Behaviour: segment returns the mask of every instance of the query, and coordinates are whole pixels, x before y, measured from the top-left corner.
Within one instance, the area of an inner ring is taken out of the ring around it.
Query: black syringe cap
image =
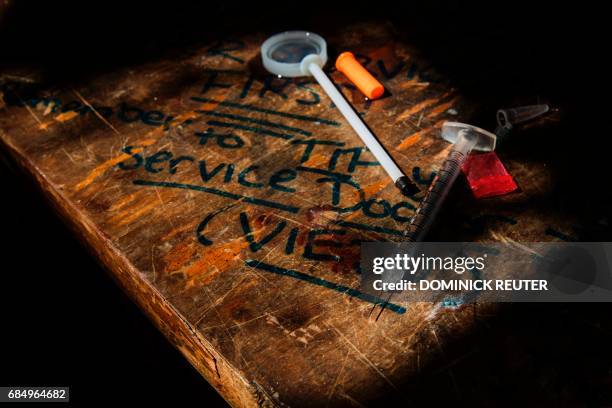
[[[411,197],[418,193],[420,190],[416,184],[406,176],[402,176],[395,181],[395,185],[402,193],[404,196]]]

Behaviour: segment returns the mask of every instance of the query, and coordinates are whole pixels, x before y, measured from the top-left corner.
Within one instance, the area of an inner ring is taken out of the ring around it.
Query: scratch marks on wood
[[[443,103],[437,106],[428,113],[424,118],[431,119],[445,112],[457,104],[458,98],[454,98],[449,101],[445,103]]]
[[[77,90],[73,89],[73,91],[78,98],[88,107],[91,109],[98,118],[118,135],[120,134],[115,127],[98,112]]]
[[[128,160],[131,156],[125,153],[123,153],[106,161],[102,163],[95,168],[79,183],[74,187],[75,192],[83,189],[90,185],[93,181],[99,177],[105,172],[123,161]],[[137,142],[138,146],[148,146],[154,144],[158,139],[148,139]],[[136,154],[142,152],[143,148],[136,148],[133,150]]]
[[[283,331],[283,333],[296,340],[296,341],[306,345],[315,338],[316,335],[323,331],[315,324],[311,324],[305,328],[300,328],[293,330],[289,330],[285,327],[279,322],[278,318],[271,314],[266,313],[266,323],[277,327]]]
[[[27,104],[23,105],[25,106],[27,110],[40,126],[44,126],[43,123],[37,116],[34,112],[32,108],[28,105]]]
[[[279,267],[255,260],[247,259],[245,262],[246,265],[252,267],[279,275],[291,277],[296,279],[327,288],[370,303],[376,304],[385,304],[386,308],[398,314],[403,314],[406,312],[406,308],[397,304],[389,303],[378,297],[362,292],[358,290],[307,274],[293,270]]]
[[[440,120],[433,125],[429,127],[423,129],[414,133],[402,140],[399,145],[396,146],[396,150],[401,151],[405,150],[409,148],[417,143],[422,140],[423,137],[441,128],[445,120]]]
[[[396,121],[401,121],[406,119],[412,116],[433,105],[443,98],[430,98],[422,101],[414,105],[406,110],[396,117]]]
[[[331,324],[327,323],[330,328],[336,332],[349,348],[353,350],[361,361],[369,367],[375,372],[386,382],[393,388],[397,391],[397,388],[393,382],[362,352],[358,348],[339,330]]]

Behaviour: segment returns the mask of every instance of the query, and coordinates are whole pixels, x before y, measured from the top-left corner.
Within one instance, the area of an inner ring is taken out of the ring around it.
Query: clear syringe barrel
[[[408,241],[417,242],[422,241],[430,228],[439,210],[450,191],[461,170],[461,168],[467,157],[477,142],[477,135],[468,130],[462,130],[459,134],[456,141],[433,181],[424,198],[421,202],[410,222],[408,227],[404,234]]]

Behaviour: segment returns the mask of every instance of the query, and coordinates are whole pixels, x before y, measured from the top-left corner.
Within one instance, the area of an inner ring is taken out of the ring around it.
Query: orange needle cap
[[[344,52],[337,57],[336,64],[336,68],[346,76],[364,95],[370,99],[376,99],[380,97],[384,94],[384,87],[377,79],[373,77],[371,73],[360,64],[355,57],[353,53],[349,52]]]

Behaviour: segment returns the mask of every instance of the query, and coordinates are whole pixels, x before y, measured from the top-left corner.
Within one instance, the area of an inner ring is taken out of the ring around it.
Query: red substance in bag
[[[462,167],[462,171],[465,175],[468,181],[469,186],[472,192],[477,199],[503,195],[511,192],[517,189],[518,187],[511,175],[507,171],[495,152],[489,152],[487,153],[470,155]]]

